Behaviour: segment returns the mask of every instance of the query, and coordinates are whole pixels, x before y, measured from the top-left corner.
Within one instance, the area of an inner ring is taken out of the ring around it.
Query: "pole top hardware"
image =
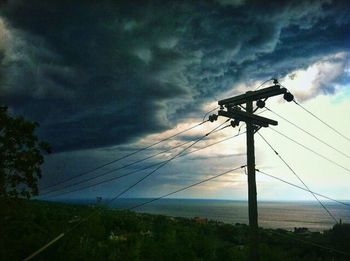
[[[282,94],[286,94],[288,92],[286,88],[281,88],[281,86],[277,84],[276,85],[255,91],[249,91],[244,94],[229,98],[218,101],[218,105],[227,107],[230,106],[240,105],[247,102],[248,101],[255,101],[268,98],[274,96]]]
[[[217,120],[218,116],[219,115],[213,114],[209,116],[208,120],[211,122],[213,122]]]
[[[278,125],[278,122],[267,118],[252,114],[246,112],[241,110],[238,108],[234,108],[231,110],[227,111],[219,110],[218,113],[219,116],[223,116],[225,117],[234,119],[237,122],[243,121],[246,122],[251,122],[252,124],[264,127],[268,127],[270,125]]]
[[[258,221],[257,194],[255,172],[255,158],[254,135],[261,127],[269,127],[269,125],[278,125],[277,121],[256,115],[254,112],[258,109],[264,108],[266,100],[270,97],[283,94],[285,100],[289,102],[294,100],[293,96],[286,88],[282,88],[277,79],[273,79],[273,84],[275,85],[262,89],[253,91],[249,91],[244,94],[218,101],[219,107],[218,115],[232,119],[231,124],[232,127],[238,127],[241,121],[246,123],[247,160],[248,192],[248,212],[250,231],[250,243],[249,247],[250,251],[250,260],[259,260],[259,252]],[[256,109],[254,109],[253,102],[256,102]],[[208,120],[214,120],[213,117]]]

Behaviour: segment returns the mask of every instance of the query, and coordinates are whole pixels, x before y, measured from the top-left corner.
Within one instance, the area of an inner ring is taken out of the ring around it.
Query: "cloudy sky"
[[[348,1],[255,1],[233,0],[199,1],[143,1],[135,3],[128,1],[43,1],[9,0],[0,4],[0,102],[9,106],[11,113],[22,115],[41,124],[38,134],[52,145],[54,153],[46,158],[40,187],[43,188],[82,173],[167,137],[202,121],[204,114],[216,107],[218,100],[253,90],[263,82],[275,77],[295,95],[297,101],[345,135],[350,136],[350,62],[350,6]],[[350,142],[331,130],[293,103],[287,103],[280,96],[267,100],[267,107],[338,149],[331,149],[268,111],[261,114],[279,121],[276,129],[328,158],[331,162],[289,141],[270,129],[261,129],[261,133],[314,191],[339,199],[350,199]],[[159,196],[230,169],[245,164],[245,136],[240,136],[172,161],[123,196],[130,197],[148,197]],[[246,177],[242,169],[229,175],[178,194],[177,197],[247,199]],[[182,135],[98,170],[50,189],[59,189],[120,167],[200,137],[226,120],[219,117],[218,122],[204,124]],[[313,199],[309,194],[257,173],[258,195],[259,200],[292,200]],[[300,181],[256,134],[256,161],[259,169],[299,185]],[[111,197],[153,170],[148,169],[129,176],[68,194],[60,197]],[[78,185],[71,185],[72,190],[158,163],[178,153],[190,143],[182,147]],[[195,144],[190,151],[238,134],[238,128],[226,128]],[[268,81],[263,87],[268,87],[273,83]]]

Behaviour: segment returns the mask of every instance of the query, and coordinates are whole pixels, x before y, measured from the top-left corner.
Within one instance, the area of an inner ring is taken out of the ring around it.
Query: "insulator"
[[[278,80],[277,79],[273,79],[273,82],[276,86],[278,84]]]
[[[265,101],[262,100],[258,100],[256,103],[257,107],[262,108],[266,107],[265,106]]]
[[[241,122],[236,119],[230,122],[232,127],[234,128],[240,124],[240,123]]]
[[[290,93],[288,92],[284,94],[283,98],[288,102],[290,102],[294,100],[294,96]]]
[[[218,117],[218,115],[214,114],[209,116],[209,121],[212,122],[216,121]]]

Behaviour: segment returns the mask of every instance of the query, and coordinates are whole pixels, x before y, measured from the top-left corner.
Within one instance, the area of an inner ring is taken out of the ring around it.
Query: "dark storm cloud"
[[[14,112],[23,114],[41,123],[41,133],[53,146],[56,151],[99,147],[124,143],[147,134],[170,128],[190,114],[199,110],[200,105],[240,82],[282,76],[297,68],[305,67],[325,55],[349,50],[349,8],[346,1],[234,1],[225,0],[189,2],[143,1],[137,4],[128,2],[102,1],[26,1],[12,0],[2,6],[0,32],[3,38],[0,42],[1,77],[0,94],[1,101],[9,105]]]

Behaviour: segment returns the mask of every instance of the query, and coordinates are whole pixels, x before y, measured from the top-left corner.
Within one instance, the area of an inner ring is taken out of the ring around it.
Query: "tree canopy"
[[[40,168],[44,161],[43,153],[50,153],[51,151],[49,144],[39,140],[35,134],[35,130],[39,125],[38,123],[32,122],[25,119],[21,116],[13,116],[9,115],[7,107],[3,106],[0,109],[0,197],[24,197],[29,198],[34,195],[38,195],[38,181],[41,177],[41,168]]]

